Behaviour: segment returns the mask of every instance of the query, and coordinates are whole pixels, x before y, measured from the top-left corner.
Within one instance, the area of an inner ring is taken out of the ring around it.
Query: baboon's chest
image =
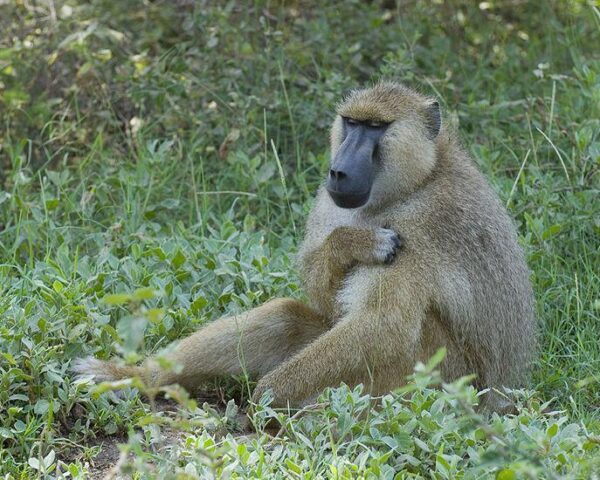
[[[382,292],[378,292],[378,286],[381,285],[381,278],[384,273],[384,267],[371,265],[369,266],[359,266],[348,272],[335,295],[335,301],[338,308],[339,315],[338,319],[350,312],[360,312],[363,307],[367,304],[367,300],[382,296]]]

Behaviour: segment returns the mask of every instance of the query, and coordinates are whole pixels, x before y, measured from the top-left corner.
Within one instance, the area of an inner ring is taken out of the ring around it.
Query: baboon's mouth
[[[327,189],[330,196],[336,205],[341,208],[351,209],[356,208],[363,206],[367,203],[370,196],[370,190],[363,193],[353,193],[339,192],[331,189]]]

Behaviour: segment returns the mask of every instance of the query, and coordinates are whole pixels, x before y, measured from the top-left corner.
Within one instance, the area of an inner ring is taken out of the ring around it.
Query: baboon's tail
[[[76,359],[72,364],[71,369],[79,378],[92,376],[95,382],[114,381],[138,376],[142,377],[144,373],[144,368],[137,366],[121,366],[109,361],[100,360],[90,356],[88,357]]]

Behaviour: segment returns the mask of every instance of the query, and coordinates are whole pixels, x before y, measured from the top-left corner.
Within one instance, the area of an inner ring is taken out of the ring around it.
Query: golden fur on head
[[[434,99],[423,96],[404,86],[393,82],[380,82],[371,88],[352,91],[338,106],[337,113],[343,117],[351,118],[359,121],[374,120],[390,123],[403,117],[408,112],[422,111],[427,105],[432,103]]]

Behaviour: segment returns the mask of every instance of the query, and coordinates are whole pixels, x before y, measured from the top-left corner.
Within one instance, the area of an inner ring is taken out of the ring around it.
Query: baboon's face
[[[365,205],[369,199],[373,182],[376,158],[380,141],[389,124],[374,120],[362,121],[348,117],[342,117],[341,121],[343,140],[336,153],[331,164],[326,185],[328,192],[337,206],[344,208],[356,208]]]
[[[380,84],[373,88],[354,92],[340,105],[331,133],[332,157],[326,185],[327,191],[337,206],[344,208],[357,208],[369,204],[375,204],[413,191],[432,171],[436,160],[435,140],[440,128],[440,111],[437,103],[397,84]]]

